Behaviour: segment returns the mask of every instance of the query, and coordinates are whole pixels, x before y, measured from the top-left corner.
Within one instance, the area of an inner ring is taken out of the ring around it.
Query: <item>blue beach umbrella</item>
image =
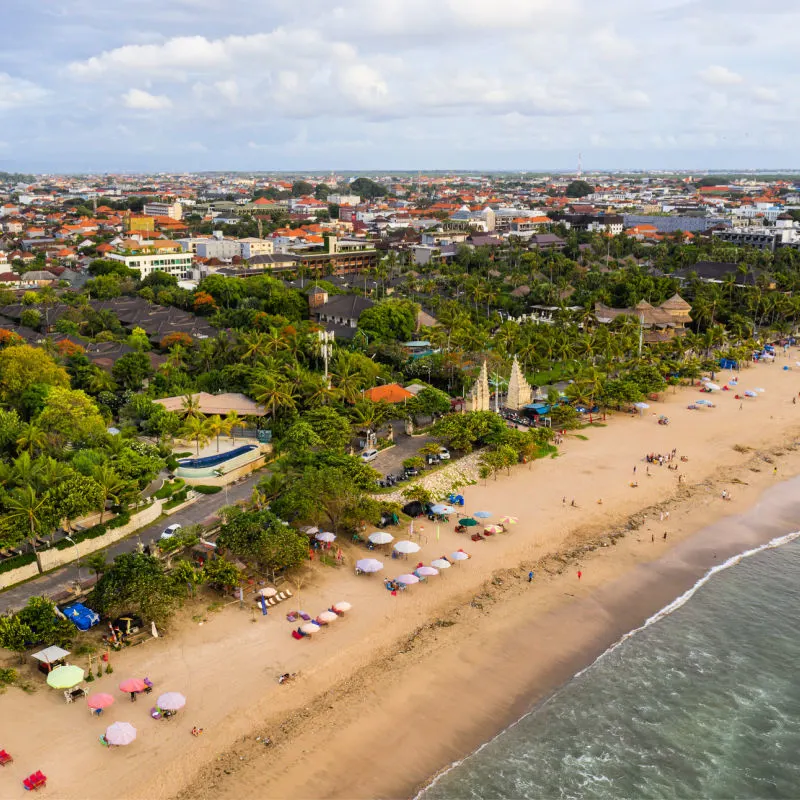
[[[493,512],[483,511],[476,511],[478,512],[474,512],[472,516],[481,519],[485,519],[490,517],[492,513]]]

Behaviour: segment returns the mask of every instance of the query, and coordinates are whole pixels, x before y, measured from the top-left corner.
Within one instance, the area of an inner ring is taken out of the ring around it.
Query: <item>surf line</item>
[[[483,750],[537,711],[567,686],[571,681],[583,675],[602,659],[616,650],[632,637],[673,613],[687,603],[697,591],[717,574],[752,556],[768,550],[775,549],[800,538],[800,530],[774,538],[764,544],[735,555],[720,564],[713,567],[685,592],[646,620],[642,625],[626,633],[604,651],[588,665],[579,671],[558,690],[522,716],[482,744],[474,751],[463,758],[453,762],[436,773],[417,793],[411,800],[421,800],[429,789],[435,785],[446,775]]]

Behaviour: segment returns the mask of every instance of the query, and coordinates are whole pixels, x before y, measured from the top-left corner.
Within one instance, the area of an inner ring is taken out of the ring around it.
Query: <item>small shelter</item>
[[[50,646],[38,652],[31,655],[38,662],[37,666],[39,670],[45,674],[48,674],[57,667],[65,665],[65,660],[71,653],[58,646]]]

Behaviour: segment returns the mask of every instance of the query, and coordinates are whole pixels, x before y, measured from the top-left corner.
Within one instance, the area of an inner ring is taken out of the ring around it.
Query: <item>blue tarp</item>
[[[64,608],[63,613],[78,629],[84,631],[99,623],[100,618],[97,613],[80,603],[74,603]]]

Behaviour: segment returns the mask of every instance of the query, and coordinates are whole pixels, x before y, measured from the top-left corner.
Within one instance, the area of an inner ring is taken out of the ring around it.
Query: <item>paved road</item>
[[[230,487],[217,494],[202,496],[193,504],[171,516],[163,519],[116,543],[104,551],[109,561],[119,554],[136,551],[139,540],[145,543],[157,539],[167,524],[179,523],[183,525],[205,522],[214,516],[218,508],[250,497],[254,484],[264,477],[265,473],[261,471]],[[85,568],[79,570],[76,566],[69,565],[34,579],[28,582],[8,589],[0,594],[0,613],[16,610],[24,606],[30,596],[52,596],[61,592],[80,579],[86,580],[90,572]]]

